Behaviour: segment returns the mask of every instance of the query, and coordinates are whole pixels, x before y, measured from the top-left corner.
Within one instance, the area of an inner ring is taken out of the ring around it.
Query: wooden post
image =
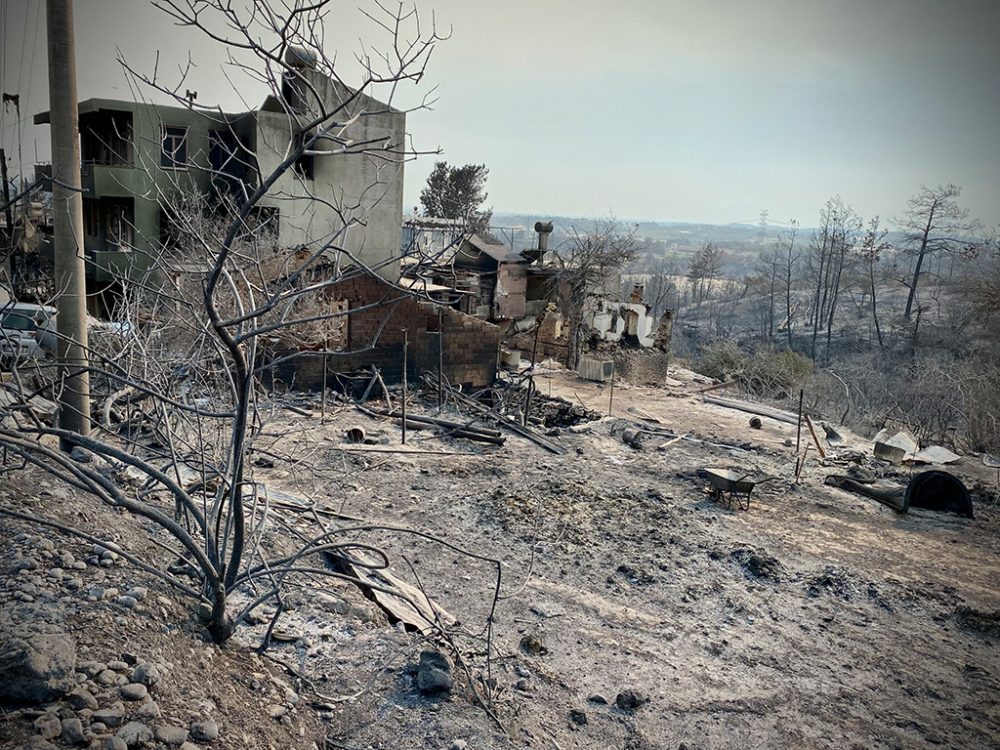
[[[799,455],[802,419],[802,410],[804,393],[804,389],[800,389],[798,405],[798,415],[797,426],[796,447],[795,449],[797,457]]]
[[[437,380],[437,404],[440,411],[443,407],[443,311],[439,306],[438,311],[438,357]]]
[[[610,385],[610,392],[609,401],[608,416],[612,416],[614,390],[615,384],[616,369],[615,364],[613,359],[612,361],[612,371]]]
[[[407,409],[407,385],[408,383],[407,368],[408,332],[406,328],[402,329],[404,339],[403,344],[402,400],[401,408],[402,414],[402,427],[401,440],[402,444],[406,445],[407,427],[407,421],[406,417]]]
[[[328,348],[328,343],[326,339],[324,339],[324,346],[322,374],[321,416],[321,424],[325,423],[327,400],[327,386],[328,364],[328,356],[327,352]]]

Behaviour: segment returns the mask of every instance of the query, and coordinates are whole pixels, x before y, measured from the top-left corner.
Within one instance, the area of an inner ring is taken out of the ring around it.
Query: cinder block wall
[[[347,301],[352,311],[348,318],[347,346],[345,351],[326,355],[305,353],[278,368],[275,377],[301,388],[318,388],[323,379],[323,357],[327,358],[327,377],[332,381],[333,374],[378,366],[386,383],[402,382],[403,328],[407,329],[408,340],[407,365],[408,377],[414,382],[424,371],[437,371],[439,338],[443,340],[443,372],[448,382],[474,388],[490,385],[495,378],[501,328],[472,316],[410,297],[377,278],[365,277],[342,282],[334,288],[332,295]],[[440,309],[443,336],[437,335]]]

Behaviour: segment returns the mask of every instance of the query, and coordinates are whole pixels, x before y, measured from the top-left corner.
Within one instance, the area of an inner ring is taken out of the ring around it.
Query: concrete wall
[[[395,281],[399,277],[400,233],[403,205],[403,167],[400,155],[389,152],[405,149],[405,114],[364,95],[351,99],[353,91],[314,71],[303,71],[328,112],[341,109],[332,120],[341,123],[357,117],[340,135],[358,143],[370,143],[362,151],[313,157],[313,177],[309,180],[290,170],[278,180],[260,205],[279,208],[279,243],[285,246],[324,243],[334,240],[382,277]],[[291,141],[300,124],[312,118],[319,107],[310,92],[297,111],[273,98],[256,114],[254,145],[261,172],[265,180],[285,157]],[[319,140],[314,148],[319,151],[337,150],[339,146],[330,141]],[[342,213],[347,224],[361,220],[365,225],[348,226],[346,236],[335,237],[345,225],[337,211]]]

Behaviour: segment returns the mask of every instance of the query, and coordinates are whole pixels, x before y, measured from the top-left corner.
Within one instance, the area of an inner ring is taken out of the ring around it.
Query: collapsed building
[[[404,222],[403,284],[409,288],[421,290],[463,312],[504,327],[507,350],[506,363],[516,366],[520,354],[526,351],[536,358],[552,358],[565,363],[567,356],[567,342],[572,314],[568,304],[564,280],[569,269],[555,262],[548,249],[553,226],[551,222],[535,222],[536,246],[517,250],[513,240],[506,244],[487,231],[465,232],[463,222],[436,218],[414,217]],[[628,301],[620,300],[620,278],[617,271],[593,285],[581,315],[594,349],[600,344],[669,350],[671,313],[662,321],[655,320],[650,306],[643,302],[641,285],[634,288]]]

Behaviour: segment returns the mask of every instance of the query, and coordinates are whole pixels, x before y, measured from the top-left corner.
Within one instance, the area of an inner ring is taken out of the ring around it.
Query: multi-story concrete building
[[[313,248],[331,241],[385,278],[395,280],[399,275],[398,259],[403,183],[404,113],[350,89],[315,70],[306,55],[292,56],[300,65],[296,74],[287,74],[279,95],[269,96],[258,110],[232,114],[194,105],[187,107],[92,98],[79,104],[85,237],[88,283],[98,289],[125,275],[142,274],[154,266],[162,245],[170,239],[170,212],[163,206],[185,192],[213,199],[226,192],[239,204],[270,176],[300,140],[316,133],[303,128],[320,111],[342,109],[333,119],[344,125],[334,129],[339,140],[320,139],[268,188],[258,204],[257,221],[273,233],[278,247]],[[49,123],[48,111],[34,116],[35,124]]]

